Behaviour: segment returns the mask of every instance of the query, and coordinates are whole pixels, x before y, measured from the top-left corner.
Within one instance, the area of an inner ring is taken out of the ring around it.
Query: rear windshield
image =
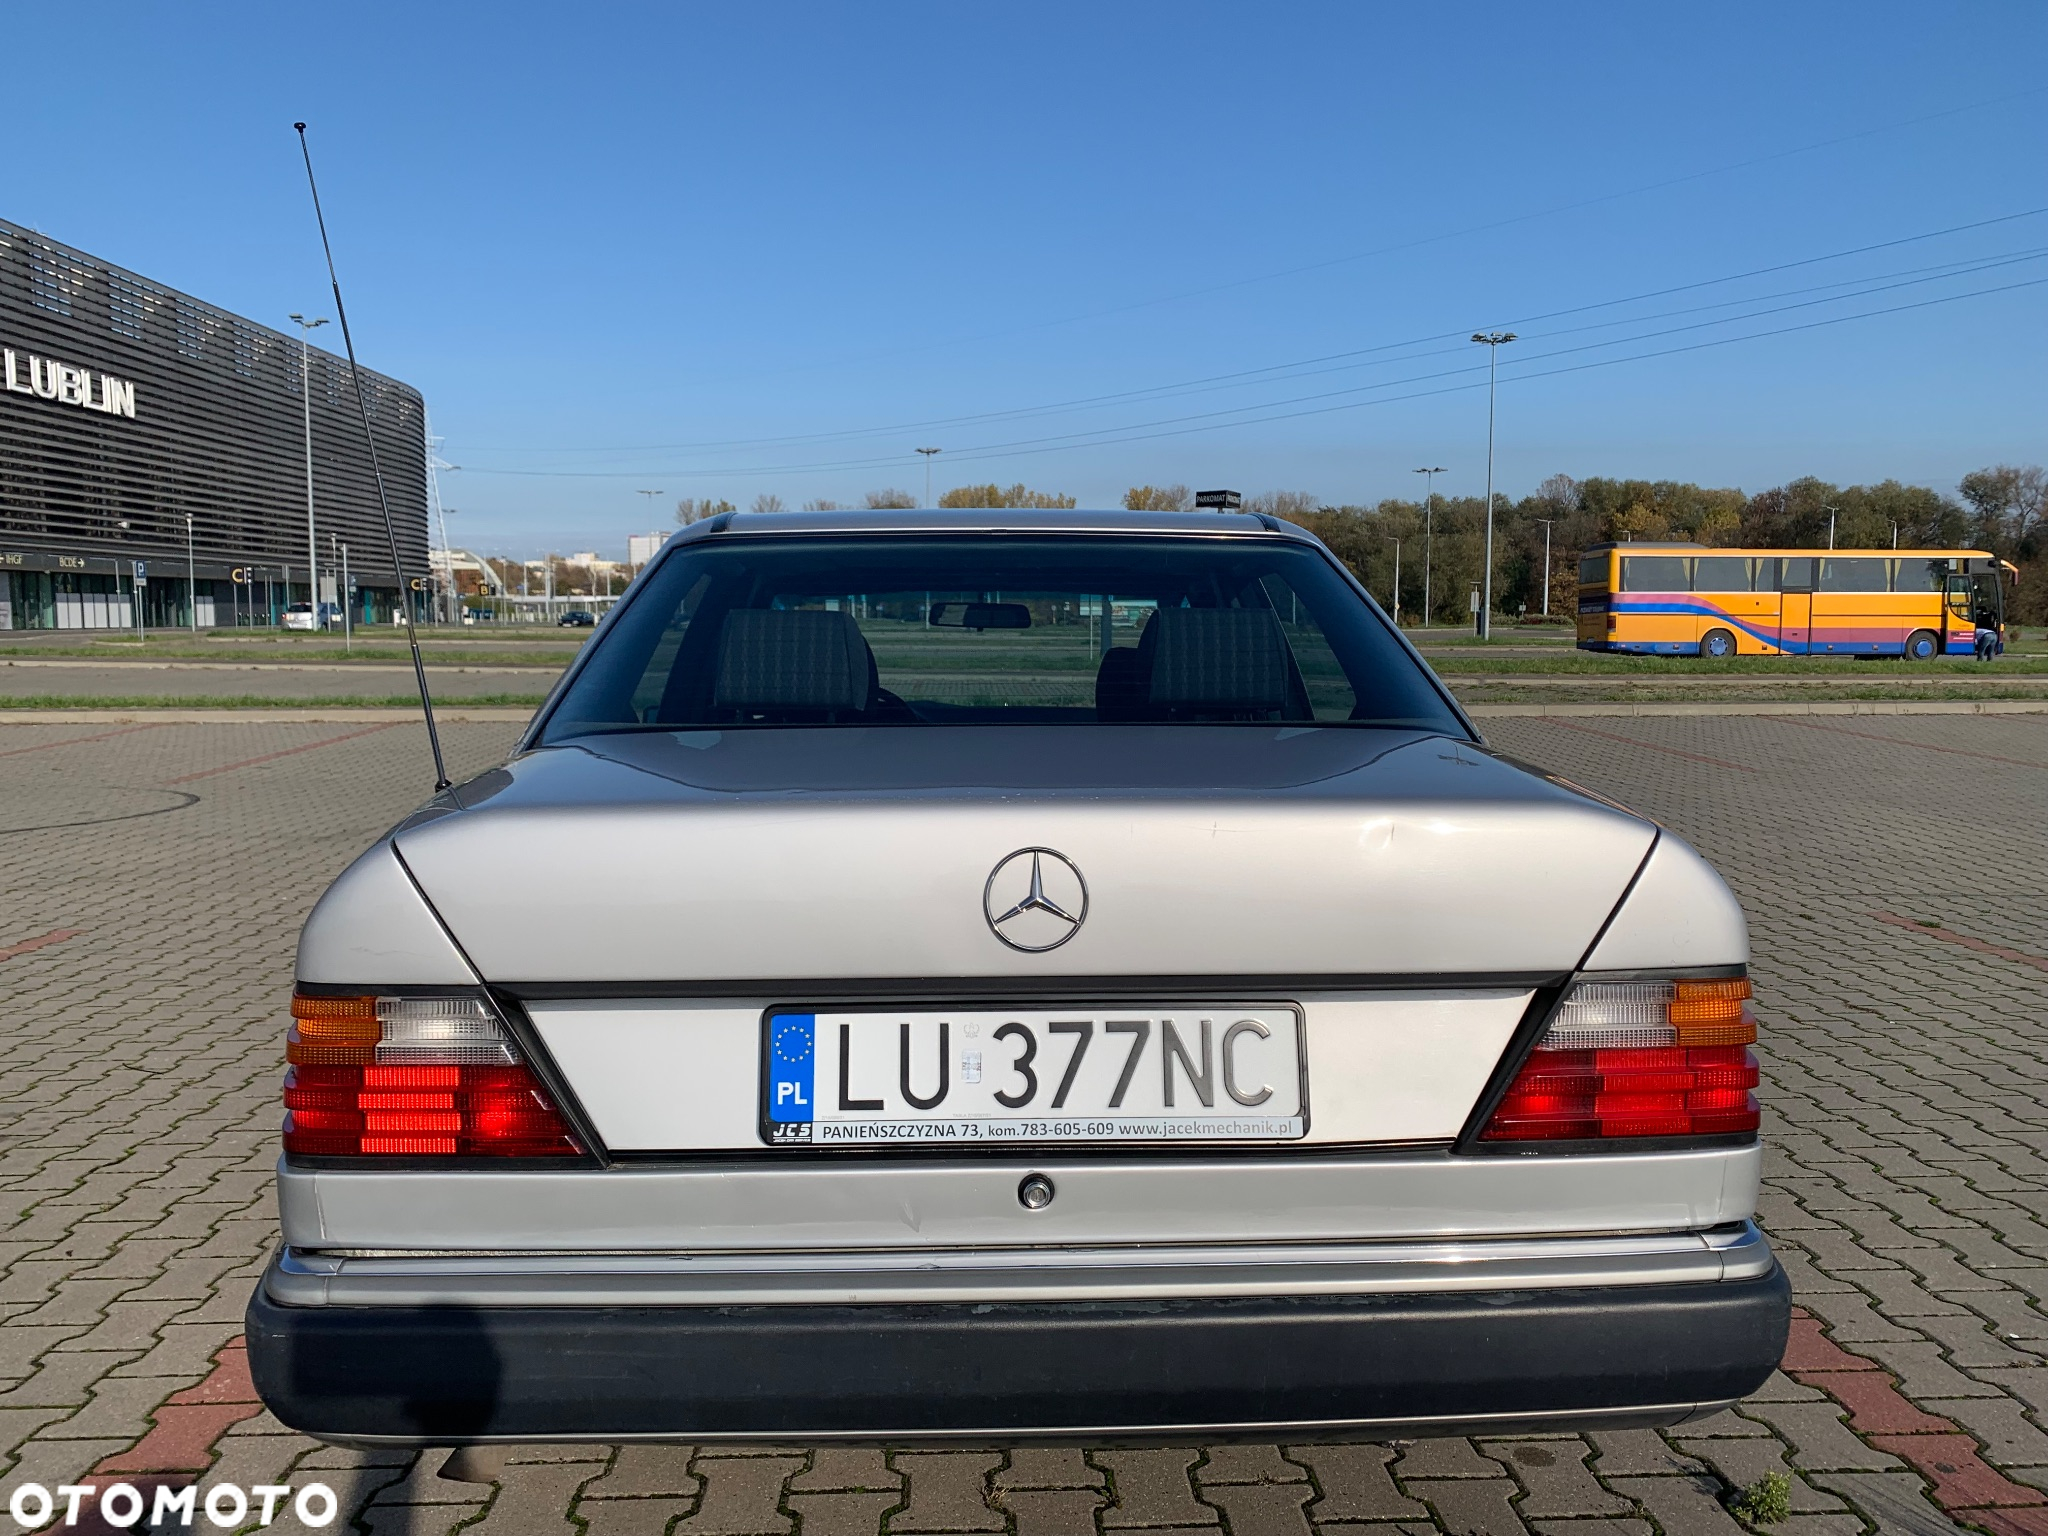
[[[1435,685],[1377,613],[1319,550],[1275,540],[1089,536],[822,536],[708,538],[671,549],[607,625],[543,728],[544,743],[612,730],[966,724],[1317,724],[1411,728],[1467,735]]]

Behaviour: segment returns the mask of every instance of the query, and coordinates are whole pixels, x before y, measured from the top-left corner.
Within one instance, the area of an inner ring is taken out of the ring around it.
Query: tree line
[[[1034,490],[1020,483],[1005,487],[991,483],[958,487],[941,494],[936,501],[939,508],[1016,508],[1071,509],[1079,504],[1074,496]],[[802,505],[802,511],[819,512],[871,509],[914,509],[921,503],[909,493],[892,487],[867,493],[860,504],[847,504],[825,499],[806,500]],[[683,498],[676,503],[675,522],[685,526],[705,518],[738,510],[734,504],[722,499]],[[748,510],[755,513],[777,513],[790,510],[781,497],[765,492],[754,497]]]
[[[1552,475],[1526,497],[1494,497],[1495,610],[1504,616],[1539,615],[1547,583],[1551,618],[1568,623],[1575,613],[1578,558],[1596,544],[1672,540],[1730,547],[1827,547],[1831,521],[1835,548],[1980,548],[2012,561],[2022,570],[2012,616],[2024,623],[2048,623],[2048,472],[2038,465],[1997,465],[1966,474],[1952,494],[1896,481],[1842,487],[1809,475],[1756,493],[1684,482]],[[1319,535],[1384,605],[1390,602],[1399,546],[1400,608],[1405,621],[1422,621],[1426,579],[1431,623],[1462,623],[1469,617],[1468,596],[1483,563],[1484,501],[1481,497],[1388,498],[1369,505],[1334,505],[1306,492],[1272,491],[1246,497],[1246,509],[1293,521]],[[1071,495],[992,484],[954,488],[938,498],[940,507],[1075,507]],[[1122,504],[1133,511],[1193,511],[1195,495],[1186,485],[1131,486]],[[725,500],[684,499],[675,506],[679,525],[738,509]],[[890,487],[864,496],[866,508],[910,508],[919,504],[914,496]],[[753,512],[786,511],[779,496],[755,496]],[[811,500],[804,511],[849,510],[837,502]],[[1546,527],[1549,534],[1549,566],[1544,565]]]
[[[1978,548],[2012,561],[2022,571],[2012,614],[2019,622],[2048,623],[2048,473],[2040,467],[2000,465],[1964,475],[1954,495],[1901,482],[1840,486],[1809,475],[1757,493],[1678,482],[1554,475],[1520,500],[1497,494],[1494,501],[1495,611],[1508,616],[1540,614],[1547,580],[1551,618],[1569,622],[1576,610],[1577,563],[1583,551],[1597,544],[1670,540],[1731,547],[1828,547],[1844,549]],[[1382,601],[1390,601],[1397,538],[1401,554],[1401,609],[1409,618],[1422,618],[1424,544],[1430,543],[1430,621],[1459,623],[1469,618],[1469,589],[1479,578],[1483,557],[1484,500],[1479,497],[1436,497],[1429,517],[1421,500],[1388,499],[1368,506],[1332,506],[1296,492],[1249,497],[1246,507],[1295,521],[1317,533]],[[1544,565],[1546,525],[1549,535],[1549,570]]]

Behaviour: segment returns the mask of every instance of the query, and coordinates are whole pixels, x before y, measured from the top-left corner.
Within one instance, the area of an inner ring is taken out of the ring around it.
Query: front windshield
[[[970,724],[1317,724],[1408,728],[1468,734],[1437,688],[1376,612],[1317,549],[1269,539],[963,534],[936,536],[711,537],[673,549],[611,622],[544,725],[543,743],[616,730]]]

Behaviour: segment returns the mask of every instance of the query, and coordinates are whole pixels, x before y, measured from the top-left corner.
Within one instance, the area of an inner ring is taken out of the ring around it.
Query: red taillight
[[[1746,978],[1644,983],[1586,983],[1574,988],[1482,1130],[1481,1140],[1584,1140],[1755,1132],[1761,1119],[1753,1090],[1759,1082],[1757,1059],[1747,1047],[1757,1039]]]
[[[578,1155],[583,1149],[496,1017],[479,998],[298,997],[294,996],[285,1090],[284,1148],[288,1153],[335,1156],[541,1157]]]

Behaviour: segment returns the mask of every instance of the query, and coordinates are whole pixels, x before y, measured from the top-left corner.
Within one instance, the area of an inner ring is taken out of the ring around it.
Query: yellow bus
[[[1591,547],[1580,562],[1576,635],[1579,649],[1636,654],[1703,656],[1831,654],[1912,658],[1973,654],[1978,630],[1988,629],[1993,649],[2003,649],[2006,578],[2017,579],[2017,568],[1982,550],[1718,549],[1690,543],[1627,543]]]

